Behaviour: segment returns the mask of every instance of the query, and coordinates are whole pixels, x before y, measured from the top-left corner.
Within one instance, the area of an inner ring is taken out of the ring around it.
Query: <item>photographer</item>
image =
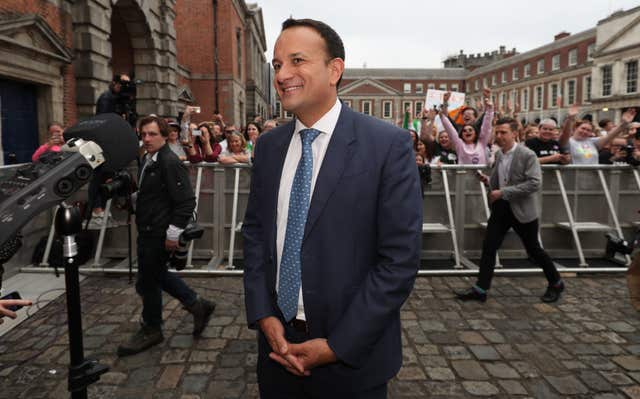
[[[96,114],[109,113],[115,113],[122,116],[123,114],[126,118],[126,111],[123,106],[122,95],[121,95],[123,87],[128,87],[131,83],[128,75],[124,74],[114,75],[113,79],[109,86],[108,90],[104,91],[99,97],[96,104]]]
[[[193,213],[195,206],[195,198],[191,185],[187,168],[170,149],[166,144],[166,140],[169,135],[169,127],[164,119],[152,115],[140,120],[140,133],[146,153],[143,160],[138,183],[139,188],[136,199],[136,221],[138,233],[138,268],[136,291],[142,298],[142,326],[129,340],[118,347],[118,356],[126,356],[141,352],[163,341],[162,328],[162,290],[180,301],[183,305],[194,317],[193,335],[198,336],[202,333],[215,307],[213,303],[201,298],[179,277],[168,270],[167,263],[171,253],[179,248],[179,238]]]
[[[50,151],[59,152],[62,145],[64,145],[63,128],[62,124],[58,122],[50,122],[47,129],[49,136],[47,143],[43,144],[36,150],[32,156],[32,162],[36,162],[40,157],[43,154]]]

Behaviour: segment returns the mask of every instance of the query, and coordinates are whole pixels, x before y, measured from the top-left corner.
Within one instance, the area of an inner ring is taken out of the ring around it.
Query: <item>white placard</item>
[[[442,103],[444,94],[447,92],[442,90],[428,89],[426,95],[425,106],[427,109],[431,109],[435,106],[439,107]],[[448,102],[448,111],[451,112],[465,104],[465,93],[457,92],[451,92],[451,96]]]

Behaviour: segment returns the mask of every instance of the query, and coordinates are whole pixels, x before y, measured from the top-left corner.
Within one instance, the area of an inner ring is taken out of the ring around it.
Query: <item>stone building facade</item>
[[[0,4],[0,107],[1,120],[0,164],[28,161],[30,155],[38,144],[45,141],[47,123],[54,120],[69,126],[81,118],[94,115],[97,98],[106,90],[115,73],[128,73],[137,83],[136,111],[142,115],[151,113],[175,117],[186,103],[201,105],[202,113],[195,118],[209,119],[215,110],[222,113],[227,121],[242,125],[256,113],[267,118],[270,113],[270,77],[264,54],[266,46],[261,7],[239,0],[2,0]]]

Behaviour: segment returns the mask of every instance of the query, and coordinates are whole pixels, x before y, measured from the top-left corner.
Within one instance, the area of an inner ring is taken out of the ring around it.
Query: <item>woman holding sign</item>
[[[486,88],[483,91],[485,109],[485,113],[479,135],[473,124],[465,124],[459,134],[447,116],[448,101],[451,95],[450,91],[444,94],[444,101],[440,110],[441,121],[451,141],[456,149],[459,164],[487,164],[487,148],[491,135],[493,115],[493,105],[490,101],[490,90]]]

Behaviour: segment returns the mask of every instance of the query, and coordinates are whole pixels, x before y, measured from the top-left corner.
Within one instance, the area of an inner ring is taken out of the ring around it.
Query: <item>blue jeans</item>
[[[177,275],[168,270],[167,263],[169,255],[164,247],[164,237],[143,237],[139,236],[137,241],[138,245],[138,271],[136,285],[136,291],[142,298],[143,303],[142,318],[145,325],[152,327],[160,327],[162,323],[162,294],[163,290],[181,302],[185,307],[189,308],[196,302],[197,294]]]

